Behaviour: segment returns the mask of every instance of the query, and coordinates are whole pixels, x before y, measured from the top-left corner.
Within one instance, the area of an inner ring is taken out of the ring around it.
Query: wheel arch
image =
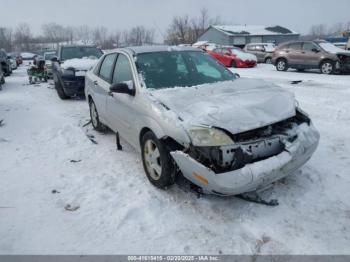
[[[319,69],[321,67],[322,63],[327,62],[325,61],[329,61],[334,64],[333,65],[335,65],[335,63],[337,62],[329,58],[324,58],[322,59],[321,59],[318,66],[319,66]]]

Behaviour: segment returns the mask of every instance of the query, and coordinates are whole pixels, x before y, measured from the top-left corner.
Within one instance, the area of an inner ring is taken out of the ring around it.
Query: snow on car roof
[[[272,26],[268,27],[263,25],[214,25],[216,26],[212,26],[212,27],[225,33],[231,35],[270,35],[289,34],[298,34],[297,32],[293,31],[281,26]]]
[[[138,54],[143,53],[157,52],[174,51],[201,51],[200,49],[189,46],[159,46],[153,45],[155,46],[135,46],[123,48],[121,49],[126,49]]]

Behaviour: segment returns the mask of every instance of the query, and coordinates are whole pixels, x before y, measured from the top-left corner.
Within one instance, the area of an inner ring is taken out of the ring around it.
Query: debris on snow
[[[297,80],[289,82],[294,85],[297,84],[302,83],[302,80]]]
[[[77,163],[83,161],[81,159],[77,160],[72,159],[72,160],[69,161],[72,163]]]
[[[73,206],[69,204],[68,203],[65,207],[65,210],[69,211],[73,211],[72,212],[77,210],[81,207],[79,205]]]

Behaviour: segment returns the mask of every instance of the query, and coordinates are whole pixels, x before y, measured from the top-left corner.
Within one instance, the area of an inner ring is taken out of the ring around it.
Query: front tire
[[[100,132],[101,132],[105,131],[105,127],[100,121],[96,106],[93,100],[91,98],[89,102],[90,116],[92,125],[94,129]]]
[[[335,70],[335,68],[334,63],[332,61],[328,60],[321,62],[320,69],[322,74],[328,74],[326,75],[333,74]]]
[[[148,131],[143,135],[141,142],[141,153],[143,165],[146,175],[150,182],[155,186],[159,188],[164,189],[171,185],[175,183],[175,178],[176,170],[174,162],[169,152],[165,146],[162,141],[158,140],[152,131]]]
[[[288,69],[288,64],[286,59],[282,58],[278,59],[276,63],[276,67],[277,71],[287,71]]]
[[[55,82],[55,88],[60,99],[65,100],[69,99],[69,96],[66,95],[62,86],[59,82]]]

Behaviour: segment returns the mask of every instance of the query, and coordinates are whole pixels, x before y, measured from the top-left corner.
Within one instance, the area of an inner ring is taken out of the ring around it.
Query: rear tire
[[[55,88],[60,99],[65,100],[69,99],[69,96],[66,95],[61,84],[59,82],[55,82]]]
[[[155,186],[159,188],[164,189],[171,185],[175,182],[176,169],[175,164],[168,150],[162,141],[158,140],[152,131],[148,131],[143,135],[141,142],[141,153],[143,165],[146,175],[150,182]]]
[[[96,106],[93,100],[91,98],[89,101],[90,116],[92,125],[94,129],[100,132],[102,132],[106,130],[106,128],[100,121]]]
[[[320,70],[322,74],[333,74],[335,70],[335,66],[333,61],[329,60],[327,60],[323,61],[320,65]]]
[[[276,63],[276,67],[277,71],[287,71],[288,69],[288,64],[286,59],[282,58],[278,59]]]
[[[272,64],[272,58],[271,57],[267,57],[265,60],[265,64]]]

